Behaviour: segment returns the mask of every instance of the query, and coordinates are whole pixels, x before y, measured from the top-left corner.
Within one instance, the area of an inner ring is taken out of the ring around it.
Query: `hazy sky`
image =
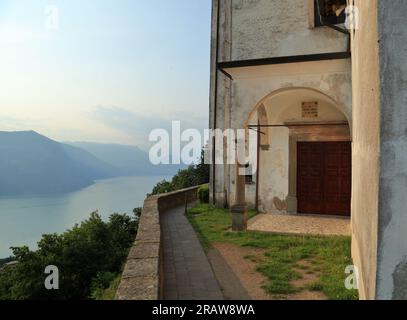
[[[0,131],[33,130],[59,141],[89,141],[145,145],[149,130],[160,127],[169,128],[171,120],[181,120],[184,128],[197,128],[201,130],[208,125],[210,22],[210,0],[0,0]]]

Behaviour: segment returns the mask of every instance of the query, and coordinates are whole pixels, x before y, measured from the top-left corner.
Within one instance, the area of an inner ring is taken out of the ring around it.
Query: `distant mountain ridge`
[[[74,191],[93,184],[95,180],[130,175],[171,175],[178,168],[168,168],[157,170],[157,167],[152,166],[148,160],[148,154],[135,147],[114,145],[104,145],[88,143],[77,143],[67,144],[54,141],[34,131],[6,132],[0,132],[0,196],[18,196],[56,194]]]
[[[103,166],[96,157],[92,159],[95,162],[95,166],[89,164],[90,154],[82,154],[87,160],[80,161],[79,156],[82,151],[67,148],[61,144],[37,133],[33,131],[26,131],[24,132],[0,132],[0,195],[20,195],[45,194],[69,192],[89,185],[93,183],[95,179],[106,177],[105,173],[98,170],[98,165]],[[78,157],[75,159],[74,154]]]
[[[61,145],[64,150],[69,157],[80,164],[85,168],[88,168],[93,175],[97,177],[104,177],[106,178],[121,175],[121,171],[119,168],[115,167],[103,160],[98,158],[92,154],[87,151],[82,149],[83,148],[76,147],[66,144],[61,143]]]
[[[95,180],[108,178],[116,176],[118,173],[116,168],[98,159],[91,154],[81,149],[59,143],[33,131],[23,131],[19,132],[0,132],[0,196],[21,195],[35,195],[63,193],[77,190],[93,184]]]
[[[86,142],[65,142],[69,145],[83,149],[98,158],[119,169],[123,175],[147,176],[152,175],[159,176],[174,175],[179,170],[186,167],[183,165],[162,165],[158,166],[152,165],[149,159],[149,154],[136,146],[113,144],[105,144]]]

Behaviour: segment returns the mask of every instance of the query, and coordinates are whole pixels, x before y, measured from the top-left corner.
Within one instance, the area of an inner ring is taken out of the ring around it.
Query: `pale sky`
[[[128,144],[145,146],[149,131],[156,128],[169,128],[172,120],[181,120],[184,129],[195,128],[202,130],[208,126],[210,29],[210,0],[0,0],[0,131],[34,130],[57,141],[87,141]]]

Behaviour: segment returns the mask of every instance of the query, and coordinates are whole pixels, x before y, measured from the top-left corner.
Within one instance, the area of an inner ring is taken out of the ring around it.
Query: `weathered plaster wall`
[[[215,50],[212,51],[211,106],[211,128],[216,120],[216,127],[242,127],[254,106],[267,95],[278,90],[296,87],[308,87],[322,92],[337,102],[351,124],[353,141],[352,229],[353,233],[352,254],[360,273],[360,294],[363,299],[385,298],[407,298],[407,240],[403,236],[407,227],[407,217],[405,210],[407,187],[406,153],[407,147],[407,95],[407,29],[404,24],[407,13],[407,2],[403,0],[353,0],[359,11],[359,29],[352,33],[352,89],[349,61],[325,62],[233,69],[234,82],[229,81],[216,70]],[[218,21],[214,19],[212,43],[218,43],[219,61],[224,61],[342,51],[346,51],[347,37],[327,28],[310,29],[309,1],[299,0],[226,0],[221,2],[220,38],[215,37]],[[233,190],[233,166],[216,167],[216,192],[222,204],[225,200],[225,190]],[[224,81],[218,81],[218,96],[215,95],[214,81],[216,75]],[[220,102],[215,116],[215,96]],[[253,189],[250,185],[248,189],[252,197]],[[212,0],[217,6],[218,0]],[[342,64],[346,67],[337,69]]]
[[[313,15],[308,13],[313,10],[313,1],[307,0],[213,0],[211,66],[210,117],[210,128],[217,128],[224,129],[232,126],[233,118],[240,106],[232,103],[239,100],[233,96],[233,82],[220,72],[216,70],[216,62],[225,61],[271,57],[346,51],[348,40],[346,36],[326,27],[312,29]],[[231,201],[228,192],[232,187],[230,183],[234,176],[233,166],[218,165],[212,166],[210,179],[211,197],[215,195],[217,205],[222,206]],[[339,73],[334,76],[327,76],[323,80],[321,89],[328,91],[338,83],[346,82],[349,84],[350,79],[349,72]],[[350,103],[340,97],[349,97],[348,92],[337,92],[333,98],[348,106],[347,114],[350,118]],[[281,88],[265,84],[264,95]],[[248,196],[253,198],[253,187],[248,185]],[[284,88],[291,85],[291,80],[279,84]],[[320,79],[311,80],[305,85],[313,87],[315,81],[320,81]],[[287,68],[288,73],[293,72],[293,65]],[[284,67],[280,73],[280,77],[284,79]],[[256,97],[257,101],[264,97]]]
[[[209,128],[213,129],[218,128],[223,130],[229,127],[230,119],[230,88],[231,80],[217,70],[217,62],[220,61],[230,60],[231,56],[231,0],[212,0],[212,20],[211,43],[211,68],[210,91],[210,107]],[[229,176],[230,167],[220,164],[211,167],[210,174],[210,198],[212,202],[214,193],[218,206],[224,206],[227,202],[225,189],[227,189],[223,176]],[[218,146],[218,150],[222,149]]]
[[[228,70],[232,75],[234,79],[232,87],[232,100],[233,112],[231,121],[234,128],[242,128],[246,125],[251,113],[262,103],[267,96],[289,89],[304,88],[313,90],[324,95],[334,103],[338,105],[342,113],[346,115],[347,119],[351,122],[351,102],[352,98],[351,89],[351,66],[349,60],[333,60],[329,61],[309,62],[266,66],[246,68],[239,68]]]
[[[353,234],[352,255],[360,273],[360,294],[363,299],[407,299],[407,241],[406,237],[407,223],[406,207],[407,181],[407,90],[407,30],[404,26],[407,9],[407,2],[399,0],[392,1],[376,0],[356,0],[355,4],[359,8],[360,20],[359,30],[355,31],[352,41],[353,69],[353,88],[354,104],[353,113],[354,125],[353,164],[352,227]]]
[[[218,20],[217,14],[218,10],[218,0],[213,0],[212,3],[211,35],[210,70],[210,76],[209,111],[209,121],[208,128],[213,129],[216,125],[215,121],[216,117],[216,109],[217,83],[217,78],[219,73],[216,66],[217,62],[218,43],[218,34],[217,30]],[[209,186],[210,192],[210,200],[212,204],[214,201],[214,194],[215,190],[214,185],[215,181],[214,168],[211,164],[210,173],[210,182]]]
[[[407,0],[396,0],[390,1],[378,0],[378,23],[380,43],[379,47],[380,65],[380,121],[381,125],[380,132],[380,150],[379,225],[378,269],[377,284],[377,299],[407,299],[407,238],[406,234],[407,226],[406,198],[407,192],[407,30],[406,26],[407,6]]]
[[[312,123],[319,122],[343,122],[347,121],[346,116],[338,109],[330,98],[316,91],[307,89],[292,89],[288,90],[282,91],[280,93],[265,100],[263,104],[266,106],[267,116],[269,123],[280,125],[289,122],[308,122]],[[302,102],[314,102],[312,101],[318,102],[318,118],[302,118]]]
[[[346,51],[348,41],[347,36],[331,29],[326,27],[318,28],[310,28],[312,15],[309,15],[310,6],[313,6],[313,2],[305,0],[232,0],[232,19],[233,23],[232,34],[232,60],[240,60],[281,56],[301,55],[331,52],[341,52]]]
[[[353,35],[352,44],[353,104],[353,161],[352,194],[352,254],[354,262],[358,268],[360,277],[359,285],[360,297],[364,299],[374,299],[376,291],[376,265],[377,243],[378,213],[378,193],[379,165],[379,124],[380,120],[379,83],[377,16],[377,0],[361,0],[355,2],[360,12],[360,25]]]
[[[260,172],[261,173],[260,180],[259,197],[260,201],[259,206],[260,211],[274,213],[286,213],[287,211],[286,199],[288,195],[289,171],[289,130],[286,128],[274,128],[270,130],[270,149],[266,151],[261,151]]]
[[[251,118],[256,117],[257,108],[263,104],[266,108],[269,124],[281,124],[286,121],[295,121],[301,119],[301,101],[320,101],[321,116],[320,121],[348,121],[351,125],[351,91],[350,60],[334,60],[329,61],[312,62],[245,68],[237,68],[229,71],[233,78],[231,97],[231,107],[233,111],[230,116],[230,127],[234,129],[244,128],[249,124],[257,124]],[[273,147],[268,151],[262,151],[260,167],[261,173],[260,179],[259,206],[262,211],[286,213],[289,208],[288,198],[289,192],[289,137],[288,130],[273,129],[272,140]],[[229,204],[233,203],[235,189],[233,173],[216,178],[225,180],[227,189]],[[255,204],[255,186],[246,186],[248,204]],[[234,168],[230,171],[234,173]]]

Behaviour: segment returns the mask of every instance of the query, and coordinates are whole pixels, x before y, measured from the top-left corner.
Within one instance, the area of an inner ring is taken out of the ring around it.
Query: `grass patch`
[[[319,280],[309,286],[309,290],[322,291],[330,300],[354,300],[359,298],[356,290],[347,290],[344,285],[346,266],[353,264],[350,253],[351,237],[339,236],[322,237],[314,236],[293,236],[279,235],[255,232],[231,232],[231,216],[229,210],[219,209],[209,205],[199,205],[189,210],[188,217],[191,223],[197,232],[199,238],[205,250],[209,248],[212,243],[229,243],[245,247],[261,248],[266,250],[264,259],[257,261],[257,270],[263,274],[270,280],[264,289],[271,295],[276,296],[291,294],[300,290],[292,285],[292,281],[302,278],[298,269],[300,261],[307,261],[313,267],[308,268],[320,275]],[[249,216],[254,216],[256,212],[250,211]]]

